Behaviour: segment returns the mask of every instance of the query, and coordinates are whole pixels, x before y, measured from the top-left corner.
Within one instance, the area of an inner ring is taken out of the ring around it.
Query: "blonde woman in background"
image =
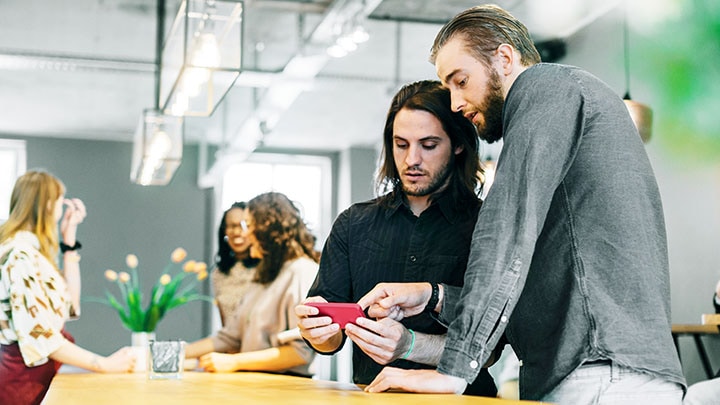
[[[64,322],[71,317],[79,315],[80,301],[79,243],[76,238],[77,228],[87,214],[82,200],[64,198],[65,188],[61,181],[45,171],[29,171],[17,180],[11,196],[9,218],[0,228],[0,351],[0,404],[28,405],[41,403],[53,378],[63,363],[97,372],[131,372],[136,359],[129,348],[122,348],[107,358],[79,347],[64,329]],[[58,267],[58,250],[62,251],[62,268]],[[58,220],[62,239],[59,243]]]

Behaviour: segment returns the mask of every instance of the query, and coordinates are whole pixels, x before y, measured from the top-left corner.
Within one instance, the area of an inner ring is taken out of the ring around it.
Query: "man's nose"
[[[422,160],[421,153],[421,147],[414,145],[408,147],[406,159],[406,163],[408,167],[416,166],[420,164]]]
[[[462,110],[466,104],[464,98],[455,91],[454,91],[452,92],[451,93],[451,107],[454,112],[462,112]]]

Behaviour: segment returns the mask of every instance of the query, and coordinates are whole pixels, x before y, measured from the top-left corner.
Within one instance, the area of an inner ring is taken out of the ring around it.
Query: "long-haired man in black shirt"
[[[355,302],[380,282],[428,282],[435,286],[439,284],[461,286],[469,252],[469,244],[480,205],[479,193],[479,177],[482,173],[478,156],[479,142],[475,128],[461,114],[450,111],[450,93],[436,81],[421,81],[404,86],[393,98],[384,128],[383,159],[376,182],[379,198],[352,205],[337,218],[323,250],[319,272],[305,302]],[[296,307],[301,334],[316,351],[330,355],[341,349],[347,336],[354,342],[353,359],[354,381],[359,384],[369,384],[386,365],[407,369],[434,369],[442,352],[446,329],[427,312],[398,322],[388,318],[377,320],[359,318],[343,330],[327,316],[314,317],[318,309],[305,305]],[[474,395],[496,396],[496,386],[486,369],[465,392]]]

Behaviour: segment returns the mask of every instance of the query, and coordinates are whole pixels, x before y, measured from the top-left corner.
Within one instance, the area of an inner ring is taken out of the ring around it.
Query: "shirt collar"
[[[459,214],[458,210],[462,207],[456,207],[452,200],[451,193],[446,189],[439,194],[437,194],[427,209],[431,209],[437,205],[441,212],[448,222],[452,224],[459,220]],[[386,217],[389,217],[395,214],[401,206],[405,206],[409,210],[410,210],[403,193],[397,192],[399,193],[394,193],[393,200],[390,205],[390,209],[386,212]]]

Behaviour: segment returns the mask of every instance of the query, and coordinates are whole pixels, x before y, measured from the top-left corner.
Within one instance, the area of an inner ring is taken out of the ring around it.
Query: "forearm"
[[[211,352],[215,351],[214,345],[211,336],[203,339],[193,342],[189,344],[185,347],[185,356],[187,359],[196,358]]]
[[[81,278],[79,264],[80,257],[77,251],[69,251],[62,254],[63,262],[63,275],[67,285],[71,298],[71,300],[76,316],[80,316]]]
[[[51,359],[59,362],[88,370],[96,372],[104,372],[108,370],[103,365],[105,357],[94,353],[80,347],[69,341],[67,341],[62,346],[48,356]]]
[[[407,359],[414,362],[430,365],[437,365],[442,355],[445,343],[445,339],[446,335],[434,335],[415,332],[416,336],[416,342],[410,354]]]
[[[235,370],[256,371],[281,371],[306,364],[306,360],[290,345],[283,345],[283,346],[256,351],[233,354],[235,363]]]

